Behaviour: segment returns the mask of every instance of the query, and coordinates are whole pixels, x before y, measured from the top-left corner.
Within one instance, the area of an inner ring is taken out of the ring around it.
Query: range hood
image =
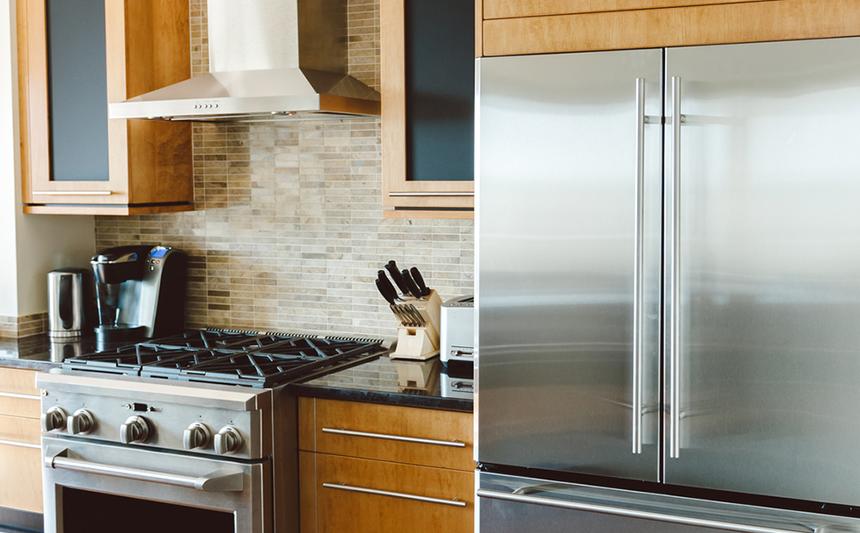
[[[209,73],[144,94],[120,103],[109,103],[109,118],[130,119],[159,119],[163,120],[251,122],[309,118],[379,115],[380,94],[347,74],[347,23],[346,0],[208,0]]]

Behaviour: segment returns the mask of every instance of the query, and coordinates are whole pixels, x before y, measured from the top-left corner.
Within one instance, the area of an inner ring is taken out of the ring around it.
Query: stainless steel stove
[[[209,329],[189,331],[182,334],[67,359],[59,370],[39,376],[39,387],[44,390],[42,408],[46,531],[63,533],[118,531],[117,521],[123,522],[122,531],[188,531],[188,527],[209,533],[243,533],[294,532],[298,530],[297,413],[295,398],[284,389],[286,384],[357,365],[388,353],[379,339]]]

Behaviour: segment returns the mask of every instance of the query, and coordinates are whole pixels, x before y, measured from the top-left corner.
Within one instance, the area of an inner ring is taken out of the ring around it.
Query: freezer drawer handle
[[[463,448],[467,446],[464,442],[439,440],[405,436],[386,434],[323,427],[321,432],[326,433],[349,436],[353,436],[397,441],[424,444]]]
[[[750,525],[699,518],[680,516],[655,512],[615,507],[606,505],[545,498],[522,494],[502,492],[485,489],[477,489],[477,497],[548,506],[580,511],[593,512],[626,517],[653,520],[697,527],[701,527],[747,533],[816,533],[817,528],[802,526],[797,526],[801,529],[789,529]],[[527,488],[517,490],[519,492],[527,492]]]
[[[466,507],[466,502],[458,500],[436,498],[411,494],[369,488],[336,483],[331,483],[325,482],[321,484],[325,488],[361,493],[425,502],[445,505],[457,507]]]
[[[50,468],[86,473],[96,474],[133,480],[157,483],[185,488],[189,488],[206,492],[242,492],[244,483],[244,477],[242,472],[214,472],[206,476],[198,477],[104,464],[75,459],[63,456],[68,450],[64,450],[58,454],[45,457],[45,465]]]

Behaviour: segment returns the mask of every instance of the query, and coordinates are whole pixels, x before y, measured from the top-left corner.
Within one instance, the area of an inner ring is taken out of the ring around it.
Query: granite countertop
[[[16,339],[0,339],[0,367],[6,367],[25,368],[39,370],[47,370],[59,366],[65,358],[96,351],[95,338],[81,338],[70,340],[63,340],[51,339],[44,334]]]
[[[469,412],[473,412],[472,383],[472,371],[470,367],[452,367],[448,369],[443,366],[438,357],[425,361],[393,360],[386,356],[378,359],[334,373],[289,386],[297,395],[334,399]]]

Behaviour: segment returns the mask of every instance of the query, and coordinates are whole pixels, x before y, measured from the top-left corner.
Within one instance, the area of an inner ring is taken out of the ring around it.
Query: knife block
[[[432,289],[430,295],[420,299],[412,299],[404,301],[402,305],[412,305],[424,321],[424,326],[412,326],[401,323],[398,333],[398,339],[395,351],[390,354],[391,359],[426,360],[438,355],[440,339],[439,335],[440,329],[442,299],[436,291]]]

